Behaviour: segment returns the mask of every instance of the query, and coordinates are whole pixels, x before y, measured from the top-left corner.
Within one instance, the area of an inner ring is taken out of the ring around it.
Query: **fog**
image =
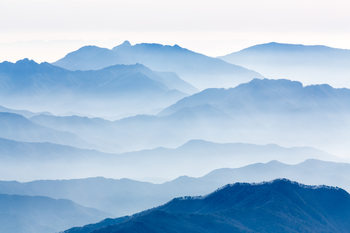
[[[325,77],[307,79],[299,76],[306,83],[287,79],[269,79],[252,70],[182,48],[178,45],[142,44],[132,45],[127,41],[115,48],[108,49],[91,46],[84,47],[67,55],[53,64],[36,62],[28,59],[0,63],[0,181],[0,192],[24,195],[41,195],[53,198],[66,198],[82,205],[76,214],[84,219],[98,219],[100,212],[91,212],[92,216],[85,216],[85,207],[93,207],[114,217],[130,214],[162,204],[179,195],[204,195],[223,185],[238,181],[256,182],[285,177],[309,184],[321,184],[338,185],[349,190],[347,171],[350,160],[350,89],[333,87],[327,84],[319,84]],[[341,79],[335,76],[333,82],[341,86]],[[63,211],[75,211],[74,205],[70,205]],[[280,64],[279,68],[286,72],[292,71]],[[53,219],[62,217],[50,215],[47,224]],[[46,209],[40,205],[38,217]],[[42,231],[39,226],[34,225],[37,231]],[[310,82],[318,82],[314,85],[304,84]],[[15,219],[23,219],[19,214]],[[39,219],[32,219],[37,224]]]
[[[0,232],[8,233],[101,232],[229,232],[238,231],[261,232],[285,231],[314,232],[322,231],[345,232],[350,228],[350,60],[349,2],[344,0],[301,1],[253,0],[240,1],[158,0],[98,0],[0,0]],[[259,185],[242,184],[228,185],[237,182],[266,182]],[[302,184],[336,186],[340,188],[307,186]],[[84,224],[89,226],[66,230]]]

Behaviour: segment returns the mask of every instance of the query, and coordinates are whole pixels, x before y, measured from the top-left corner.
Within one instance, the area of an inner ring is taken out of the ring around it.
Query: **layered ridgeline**
[[[273,143],[290,146],[300,145],[301,146],[308,145],[337,153],[341,153],[348,149],[346,141],[350,139],[349,121],[350,105],[350,89],[335,89],[328,85],[318,85],[304,86],[299,82],[284,80],[256,79],[248,83],[242,84],[234,88],[226,89],[208,89],[193,95],[184,98],[163,110],[157,115],[140,115],[119,120],[113,122],[100,120],[99,126],[95,127],[98,121],[96,119],[73,117],[58,117],[46,115],[35,116],[30,119],[35,122],[52,128],[61,129],[77,134],[82,130],[84,134],[80,136],[87,140],[89,135],[96,136],[93,140],[102,144],[111,149],[116,146],[123,151],[139,150],[161,146],[174,147],[194,138],[221,142],[247,142],[257,144],[264,144]],[[108,142],[107,139],[114,139],[114,142]]]
[[[349,112],[350,89],[340,89],[334,88],[326,84],[320,85],[313,85],[305,86],[300,82],[283,79],[255,79],[250,82],[240,85],[235,88],[225,89],[208,89],[201,92],[185,98],[161,112],[161,115],[170,115],[185,109],[190,109],[196,107],[205,107],[215,109],[219,112],[222,112],[230,116],[237,115],[245,115],[257,113],[267,114],[290,114],[294,113],[293,115],[313,113],[331,113],[336,111],[336,113]]]
[[[239,183],[226,186],[206,196],[177,198],[162,206],[128,217],[111,220],[106,220],[95,225],[88,225],[84,227],[67,230],[65,233],[124,233],[128,232],[139,233],[167,233],[178,232],[195,233],[199,232],[206,233],[216,232],[221,233],[244,232],[343,232],[350,232],[350,195],[342,189],[325,186],[306,186],[286,180],[276,180],[272,182],[255,184]]]
[[[16,140],[28,142],[49,142],[59,144],[64,144],[74,146],[80,146],[89,147],[89,143],[88,143],[73,133],[65,131],[59,130],[54,129],[37,124],[21,115],[13,113],[5,112],[0,112],[0,138],[6,138],[12,140]]]
[[[74,116],[58,116],[43,114],[33,116],[28,119],[36,124],[49,128],[74,134],[90,144],[95,145],[95,149],[116,153],[154,148],[159,146],[168,147],[177,147],[192,139],[200,139],[218,142],[243,142],[255,144],[266,144],[273,143],[288,146],[303,146],[307,145],[325,150],[340,155],[349,148],[347,142],[350,138],[350,126],[349,122],[350,104],[350,89],[337,89],[327,85],[320,85],[304,86],[299,82],[283,80],[256,79],[250,82],[228,89],[208,89],[180,100],[176,103],[164,109],[157,115],[139,115],[114,121],[110,121],[98,118],[93,118]],[[22,139],[12,138],[11,139],[22,141]]]
[[[20,110],[8,108],[4,106],[0,106],[0,112],[14,113],[15,114],[21,115],[25,117],[32,117],[36,115],[47,114],[45,115],[49,115],[52,113],[46,112],[39,112],[37,113],[26,110]]]
[[[161,71],[175,72],[183,79],[200,89],[212,87],[231,87],[243,82],[262,77],[261,75],[254,71],[249,70],[239,66],[228,63],[220,59],[209,57],[189,50],[176,45],[172,46],[157,44],[149,44],[145,43],[133,45],[126,41],[122,44],[111,49],[102,48],[95,46],[86,46],[68,54],[63,58],[52,64],[71,70],[85,70],[98,69],[117,64],[131,64],[140,63],[145,65],[154,70]]]
[[[60,112],[60,113],[75,112],[88,115],[92,114],[114,116],[112,115],[122,116],[143,113],[152,113],[170,104],[196,90],[194,87],[182,80],[175,73],[157,72],[153,71],[144,66],[139,64],[131,65],[116,65],[99,70],[81,71],[71,71],[46,63],[37,63],[31,60],[25,59],[14,63],[6,62],[0,63],[0,85],[1,89],[0,94],[2,98],[1,104],[8,106],[15,106],[43,111]]]
[[[157,184],[127,179],[108,179],[100,177],[96,178],[65,180],[41,180],[23,183],[12,181],[0,181],[0,193],[23,195],[34,195],[47,196],[53,198],[60,198],[69,199],[79,204],[99,209],[112,214],[116,217],[130,214],[160,205],[176,197],[182,196],[207,194],[226,184],[236,182],[259,182],[281,178],[286,178],[307,184],[314,185],[319,185],[323,184],[340,187],[350,191],[350,164],[342,163],[329,162],[317,160],[307,160],[303,162],[293,165],[286,164],[275,161],[253,164],[238,168],[230,168],[218,169],[198,178],[183,176],[168,182]]]
[[[62,199],[58,200],[46,197],[38,196],[8,195],[4,194],[0,194],[0,232],[7,233],[54,233],[74,226],[77,224],[87,224],[96,221],[100,221],[110,215],[97,210],[81,206],[71,201]]]
[[[318,85],[304,86],[299,82],[284,80],[260,80],[256,79],[248,83],[229,89],[208,89],[183,99],[159,113],[160,119],[167,119],[174,125],[191,125],[186,130],[186,135],[195,138],[200,137],[209,140],[215,140],[246,141],[257,143],[275,143],[283,145],[310,145],[336,153],[342,153],[348,149],[345,142],[350,139],[349,129],[350,89],[337,89],[327,85]],[[178,129],[183,128],[178,126],[175,130],[167,127],[168,134],[175,134],[174,138],[178,138]]]
[[[51,143],[31,142],[24,142],[5,139],[0,139],[0,178],[9,180],[58,179],[65,179],[87,177],[101,176],[118,178],[127,177],[140,180],[163,181],[175,178],[182,175],[200,176],[214,169],[225,167],[236,167],[258,162],[267,162],[271,160],[277,160],[289,163],[297,163],[309,158],[332,160],[337,160],[338,158],[319,150],[308,147],[292,147],[288,148],[275,145],[259,145],[239,143],[215,143],[197,140],[191,141],[177,148],[159,148],[118,154],[114,154]]]
[[[274,42],[272,43],[256,45],[221,57],[225,61],[244,66],[261,72],[265,77],[274,78],[285,78],[302,81],[304,83],[327,83],[339,87],[350,87],[349,83],[350,69],[350,50],[333,48],[324,46],[309,46],[297,44],[283,44]]]
[[[106,130],[108,137],[104,136],[104,132],[99,133],[100,138],[113,138],[118,146],[124,151],[139,150],[161,146],[170,147],[175,147],[195,138],[209,141],[224,142],[247,142],[255,144],[265,144],[274,143],[287,146],[308,145],[328,151],[340,154],[349,149],[346,142],[350,139],[350,126],[349,122],[350,104],[350,89],[337,89],[327,85],[320,85],[304,86],[299,82],[284,80],[256,79],[248,83],[242,84],[234,88],[226,89],[208,89],[183,99],[163,110],[157,115],[140,115],[106,123],[110,126]],[[32,120],[48,127],[62,127],[69,132],[78,133],[80,127],[74,123],[78,119],[60,118],[42,115],[33,117]],[[87,124],[83,128],[89,136],[95,129]],[[82,121],[88,121],[85,117]]]

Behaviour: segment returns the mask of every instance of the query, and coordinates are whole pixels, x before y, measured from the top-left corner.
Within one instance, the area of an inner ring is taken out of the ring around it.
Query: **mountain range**
[[[0,181],[0,193],[15,195],[46,196],[57,199],[69,199],[81,205],[98,209],[113,214],[113,216],[121,216],[130,214],[160,205],[176,197],[183,196],[193,196],[207,194],[224,185],[235,182],[259,182],[281,178],[286,178],[311,185],[320,185],[324,184],[343,188],[350,192],[350,164],[344,163],[330,162],[312,159],[296,164],[287,164],[276,161],[272,161],[267,163],[257,163],[237,168],[222,168],[212,171],[201,177],[196,177],[182,176],[170,181],[158,184],[127,179],[108,179],[100,177],[82,179],[60,180],[40,180],[28,182],[4,181]]]
[[[2,162],[9,161],[14,161],[18,160],[24,162],[32,162],[39,161],[43,162],[56,161],[66,161],[82,160],[92,158],[107,158],[113,154],[104,153],[95,150],[83,149],[79,148],[65,145],[48,142],[28,142],[11,140],[3,138],[0,138],[0,159]]]
[[[319,85],[303,86],[300,82],[285,80],[256,79],[231,89],[208,89],[184,98],[160,112],[157,116],[137,116],[124,119],[115,122],[115,131],[121,134],[114,137],[123,145],[130,145],[131,139],[136,150],[151,146],[155,147],[159,145],[170,147],[183,143],[194,138],[210,141],[229,142],[246,142],[256,144],[264,144],[273,143],[288,146],[303,146],[307,145],[322,149],[340,155],[345,154],[348,149],[346,141],[350,139],[349,105],[350,101],[350,89],[339,89],[326,85]],[[146,137],[139,137],[143,132],[153,132]]]
[[[52,113],[46,112],[39,112],[37,113],[26,110],[21,110],[8,108],[4,106],[0,106],[0,112],[5,112],[12,113],[16,114],[21,115],[28,118],[31,117],[35,116],[36,115],[40,115],[42,114],[49,115]]]
[[[212,87],[232,87],[242,82],[248,81],[254,78],[262,78],[260,74],[254,71],[246,69],[242,67],[228,63],[220,59],[209,57],[199,53],[194,52],[176,45],[172,46],[167,45],[142,43],[140,44],[132,45],[127,40],[124,43],[111,49],[96,47],[98,46],[86,46],[70,53],[61,59],[52,64],[71,70],[95,70],[118,64],[134,64],[139,63],[158,71],[174,72],[179,75],[182,79],[201,89]]]
[[[77,147],[92,148],[106,152],[117,153],[155,148],[156,147],[176,147],[193,139],[221,142],[244,142],[254,144],[268,144],[272,143],[292,147],[309,145],[335,154],[344,155],[348,148],[345,141],[350,140],[349,128],[350,90],[345,88],[334,88],[328,85],[315,85],[305,86],[300,82],[284,80],[255,79],[231,89],[221,89],[213,88],[188,96],[165,108],[156,115],[138,115],[113,121],[98,118],[75,116],[57,116],[50,114],[37,114],[27,119],[36,124],[59,131],[63,130],[77,136],[86,142]],[[10,139],[21,141],[27,141],[20,138],[11,137]],[[146,138],[144,132],[148,132]],[[5,134],[1,137],[7,138]]]
[[[176,101],[190,93],[197,91],[194,87],[180,79],[176,74],[168,72],[155,72],[140,64],[130,65],[117,65],[104,68],[100,70],[80,71],[70,71],[44,62],[39,64],[31,60],[25,59],[16,62],[16,63],[4,62],[0,64],[0,95],[4,98],[1,103],[7,106],[13,106],[20,105],[26,108],[39,109],[38,111],[66,112],[79,112],[87,115],[100,112],[101,115],[109,110],[109,115],[113,117],[113,114],[122,116],[143,113],[152,113]]]
[[[46,197],[38,196],[8,195],[6,194],[0,194],[0,232],[7,233],[54,233],[74,226],[79,223],[83,225],[92,222],[99,221],[109,216],[109,215],[95,209],[87,208],[79,205],[71,201],[62,199],[58,200]]]
[[[0,63],[0,232],[13,233],[52,233],[69,229],[63,233],[172,233],[179,232],[194,233],[219,232],[350,232],[350,196],[345,190],[350,191],[350,164],[345,163],[350,147],[350,91],[347,78],[350,74],[350,50],[338,49],[327,47],[272,43],[258,45],[218,58],[211,57],[177,46],[144,43],[132,45],[127,41],[111,49],[89,46],[73,51],[54,63],[38,63],[29,59]]]
[[[244,232],[333,232],[350,232],[350,195],[344,190],[327,186],[308,186],[282,179],[256,184],[240,183],[225,186],[206,196],[176,198],[166,204],[131,216],[113,220],[106,220],[97,224],[65,231],[65,233],[120,233],[124,232],[143,233],[167,233],[178,232],[195,233],[199,232],[206,233],[216,232],[221,233]]]
[[[300,81],[307,84],[326,83],[338,87],[350,87],[349,83],[350,69],[350,50],[333,48],[319,45],[313,45],[313,46],[297,44],[288,44],[272,42],[265,44],[261,44],[246,48],[240,51],[226,55],[220,58],[226,61],[256,70],[268,78],[285,78]]]
[[[2,138],[6,138],[12,140],[16,140],[28,142],[49,142],[53,143],[70,145],[81,146],[88,146],[88,143],[78,137],[74,134],[66,131],[57,130],[40,125],[33,122],[19,114],[4,112],[0,112],[0,129],[1,127],[0,136]]]
[[[127,177],[140,180],[163,181],[175,178],[181,175],[200,176],[214,169],[225,167],[236,167],[258,162],[267,162],[271,160],[277,160],[289,163],[297,163],[309,158],[329,160],[338,160],[337,157],[311,147],[282,147],[274,144],[260,145],[241,143],[216,143],[199,140],[192,140],[176,148],[160,148],[115,154],[102,152],[95,150],[81,148],[45,142],[24,142],[0,138],[0,178],[10,180],[18,180],[53,179],[59,178],[64,179],[100,176],[120,178]]]
[[[268,113],[291,114],[293,111],[295,114],[306,113],[311,113],[350,112],[350,90],[344,88],[340,89],[334,88],[328,85],[313,85],[305,86],[300,82],[283,79],[255,79],[247,83],[242,84],[234,88],[226,89],[208,89],[185,98],[161,112],[161,115],[168,115],[185,109],[203,106],[208,106],[230,115],[259,113],[270,114]]]
[[[32,117],[32,121],[50,128],[63,129],[78,135],[86,140],[95,142],[105,148],[112,152],[140,150],[162,146],[169,147],[175,147],[195,138],[210,141],[228,142],[237,141],[242,141],[255,144],[264,144],[273,143],[290,146],[298,145],[300,146],[309,145],[340,154],[347,150],[346,143],[340,143],[350,138],[349,130],[350,89],[341,88],[334,88],[328,85],[315,85],[305,86],[299,82],[286,80],[255,79],[247,83],[242,84],[234,88],[227,89],[211,88],[184,98],[162,110],[156,115],[139,115],[125,118],[115,121],[77,117],[59,117],[43,114]],[[148,134],[144,138],[144,132],[153,132]],[[325,139],[329,144],[324,144]],[[336,138],[335,135],[342,135]]]

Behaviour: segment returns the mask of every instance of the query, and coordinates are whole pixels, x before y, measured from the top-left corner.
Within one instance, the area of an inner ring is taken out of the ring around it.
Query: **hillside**
[[[0,194],[0,232],[13,233],[54,233],[60,231],[78,224],[86,224],[93,221],[99,221],[104,218],[108,217],[108,215],[98,210],[84,207],[77,204],[71,201],[62,199],[58,200],[40,196],[34,196],[12,195]]]
[[[44,62],[39,64],[32,60],[24,59],[14,63],[6,62],[0,63],[0,96],[4,98],[0,103],[9,106],[16,106],[20,104],[22,108],[63,113],[70,112],[76,112],[87,115],[91,114],[113,116],[121,116],[145,113],[152,113],[176,101],[190,93],[196,92],[195,88],[178,77],[176,74],[167,72],[155,72],[140,64],[128,65],[117,65],[104,68],[100,70],[76,71],[67,70]]]
[[[201,176],[215,169],[226,167],[237,167],[259,162],[266,162],[274,160],[290,163],[298,163],[310,158],[329,160],[337,160],[337,157],[314,148],[306,147],[283,147],[276,145],[260,145],[240,143],[216,143],[198,140],[190,141],[176,148],[159,148],[122,153],[106,153],[96,150],[92,150],[52,143],[42,142],[25,142],[0,138],[0,178],[8,180],[17,180],[24,181],[42,179],[67,179],[100,176],[118,178],[126,177],[139,180],[156,181],[166,181],[182,175],[195,176]]]
[[[323,186],[307,186],[281,179],[270,182],[257,184],[239,183],[228,185],[206,196],[177,198],[162,206],[122,219],[120,223],[116,222],[107,223],[92,232],[96,233],[117,233],[121,232],[146,233],[165,233],[178,232],[197,233],[216,232],[220,233],[237,232],[334,232],[349,232],[350,226],[350,195],[345,191],[341,189]],[[65,231],[65,233],[87,233],[91,232],[83,227]]]
[[[1,138],[5,138],[11,140],[16,140],[30,142],[48,142],[60,144],[64,144],[74,146],[88,146],[89,144],[74,134],[66,131],[57,130],[53,129],[37,124],[22,116],[14,113],[0,112],[0,129],[1,127],[0,136]]]
[[[209,193],[226,184],[234,182],[259,182],[281,178],[286,178],[311,185],[319,185],[323,184],[340,187],[348,191],[350,190],[350,164],[344,163],[339,163],[316,160],[308,160],[294,165],[273,161],[266,163],[257,163],[242,167],[234,168],[223,168],[215,170],[201,177],[194,177],[182,176],[178,178],[164,183],[158,184],[127,179],[108,179],[100,177],[81,179],[59,180],[42,180],[20,183],[22,182],[0,181],[0,193],[27,195],[41,195],[56,198],[60,198],[69,199],[84,206],[93,207],[111,213],[115,216],[121,216],[130,214],[160,205],[176,197],[194,195],[201,195]]]
[[[350,50],[346,49],[340,49],[319,45],[288,44],[272,42],[272,43],[261,44],[249,47],[237,52],[226,55],[220,58],[228,62],[244,66],[258,71],[266,77],[269,78],[284,78],[296,80],[309,84],[326,83],[336,87],[349,87],[350,63]]]
[[[199,53],[194,52],[176,45],[172,46],[167,45],[143,43],[132,45],[128,42],[124,43],[111,49],[102,48],[95,46],[86,46],[79,49],[68,54],[64,57],[52,64],[71,70],[83,70],[98,69],[117,64],[133,64],[140,63],[158,71],[175,72],[183,79],[200,89],[212,87],[232,87],[239,83],[248,81],[254,78],[261,78],[262,76],[256,72],[244,68],[236,65],[230,64],[220,59],[209,57]]]

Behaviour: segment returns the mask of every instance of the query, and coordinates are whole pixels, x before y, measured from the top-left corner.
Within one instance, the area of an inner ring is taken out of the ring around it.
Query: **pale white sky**
[[[13,61],[26,57],[41,61],[55,61],[67,53],[84,45],[91,44],[110,48],[128,39],[131,43],[150,42],[169,44],[178,44],[189,49],[213,56],[223,55],[255,44],[274,41],[290,43],[321,44],[343,48],[350,48],[350,0],[216,0],[179,0],[175,1],[163,0],[37,0],[0,0],[0,61],[8,60]]]

